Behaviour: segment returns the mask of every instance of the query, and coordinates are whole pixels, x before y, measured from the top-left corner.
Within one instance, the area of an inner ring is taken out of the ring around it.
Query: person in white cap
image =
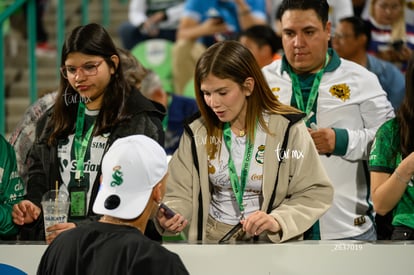
[[[143,272],[147,274],[189,274],[179,256],[144,236],[145,227],[152,214],[156,212],[165,192],[165,184],[168,170],[166,154],[163,148],[154,140],[144,135],[133,135],[115,140],[103,159],[101,185],[95,202],[93,206],[93,211],[104,216],[99,221],[72,229],[61,233],[49,246],[42,257],[37,273],[42,274],[138,274]]]

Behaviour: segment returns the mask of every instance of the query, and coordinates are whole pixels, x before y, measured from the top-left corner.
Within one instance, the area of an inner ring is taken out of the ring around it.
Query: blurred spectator
[[[37,57],[55,57],[57,52],[55,47],[49,43],[49,35],[45,28],[44,19],[45,13],[48,7],[49,1],[47,0],[35,0],[36,24],[36,44],[35,53]],[[10,22],[12,27],[17,30],[21,34],[24,39],[28,39],[27,31],[28,5],[26,0],[21,9],[14,13],[10,18]],[[10,5],[12,1],[1,1],[6,3],[3,5]]]
[[[371,0],[369,6],[368,20],[367,21],[371,30],[371,41],[369,45],[368,52],[375,55],[381,59],[389,61],[393,63],[404,72],[408,61],[414,48],[414,25],[406,23],[405,18],[405,0]]]
[[[273,60],[281,58],[282,47],[281,38],[277,36],[273,29],[267,25],[255,25],[245,30],[241,31],[238,38],[239,42],[245,46],[251,51],[254,56],[260,67],[270,64]]]
[[[10,144],[13,145],[16,155],[17,164],[19,173],[24,183],[28,182],[28,167],[32,164],[32,160],[29,157],[29,151],[35,139],[36,124],[39,119],[49,108],[53,106],[57,95],[57,91],[54,91],[45,95],[37,100],[37,101],[27,108],[22,118],[15,128],[11,135],[9,139]]]
[[[141,91],[143,95],[150,99],[163,105],[167,110],[167,114],[163,121],[163,124],[165,132],[165,148],[167,155],[172,155],[178,147],[181,136],[184,130],[184,125],[187,118],[199,111],[195,99],[189,98],[182,96],[168,93],[163,89],[161,81],[157,74],[152,71],[148,71],[147,75],[143,79],[141,85]]]
[[[353,10],[355,16],[361,17],[363,11],[366,3],[368,1],[364,0],[352,0]]]
[[[57,52],[55,47],[48,42],[49,36],[46,30],[44,23],[44,17],[49,1],[47,0],[36,0],[36,35],[37,41],[36,48],[35,52],[38,57],[55,57]],[[28,9],[25,8],[26,14]],[[27,19],[27,13],[26,16]]]
[[[258,24],[266,24],[266,9],[264,0],[237,0],[231,1],[223,0],[209,1],[187,0],[183,14],[181,18],[177,32],[177,40],[173,48],[173,67],[174,93],[179,94],[183,94],[184,88],[191,79],[194,71],[196,62],[206,48],[217,41],[228,39],[236,37],[239,31]]]
[[[181,13],[182,13],[184,5],[184,0],[171,0],[167,1],[163,0],[131,0],[129,4],[128,17],[129,21],[124,23],[120,26],[118,31],[122,44],[124,48],[130,50],[138,43],[151,38],[163,38],[171,41],[175,41],[176,31]]]
[[[414,1],[410,0],[405,0],[405,19],[406,23],[410,24],[414,24]],[[361,14],[361,17],[364,19],[368,19],[369,13],[369,9],[371,0],[365,0],[365,5],[363,10]]]

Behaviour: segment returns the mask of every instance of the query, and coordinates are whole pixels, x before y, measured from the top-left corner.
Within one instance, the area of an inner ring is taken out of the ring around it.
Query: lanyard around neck
[[[223,131],[224,141],[229,154],[228,164],[229,170],[230,181],[232,186],[233,191],[241,213],[241,219],[244,219],[244,212],[243,197],[246,185],[252,154],[254,144],[250,140],[247,136],[247,140],[241,169],[240,182],[236,170],[231,154],[231,139],[232,141],[231,127],[229,123],[225,123]]]
[[[325,68],[329,61],[329,55],[327,51],[326,56],[326,58],[324,66],[317,72],[314,80],[311,89],[306,107],[304,106],[303,97],[300,85],[300,82],[298,77],[296,73],[293,72],[290,66],[288,66],[288,72],[292,80],[293,89],[293,93],[296,101],[297,107],[299,109],[304,112],[307,115],[311,112],[316,99],[318,94],[318,91],[321,79],[323,75]]]
[[[90,127],[83,138],[83,132],[85,117],[85,104],[82,102],[80,102],[78,108],[76,124],[74,143],[75,147],[76,168],[75,179],[80,180],[84,174],[84,160],[86,152],[92,133],[94,126],[94,122]]]

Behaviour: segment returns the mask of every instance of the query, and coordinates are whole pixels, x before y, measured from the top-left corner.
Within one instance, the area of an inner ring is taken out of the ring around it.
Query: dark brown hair
[[[62,48],[61,61],[61,66],[64,65],[68,55],[75,52],[102,57],[109,67],[113,68],[115,72],[111,77],[110,81],[104,92],[103,100],[101,108],[95,124],[94,135],[98,135],[109,131],[114,125],[127,118],[125,107],[125,101],[130,92],[131,87],[125,79],[122,73],[122,62],[119,62],[117,68],[111,58],[114,55],[119,56],[117,49],[107,31],[99,24],[92,23],[90,24],[76,27],[68,36]],[[48,142],[49,145],[55,144],[57,139],[68,135],[74,132],[78,106],[80,99],[77,91],[73,89],[68,80],[61,76],[60,81],[60,85],[50,124],[49,125],[52,129]],[[79,99],[74,102],[72,100],[68,105],[67,96]]]
[[[281,19],[283,15],[286,11],[293,10],[307,10],[311,9],[315,11],[317,15],[323,24],[324,27],[328,21],[329,11],[329,5],[327,1],[328,0],[284,0],[280,5],[278,11],[277,17]]]
[[[411,55],[408,65],[406,73],[406,82],[405,95],[401,105],[396,113],[396,118],[399,124],[400,128],[400,137],[402,157],[404,158],[414,151],[414,129],[412,126],[414,122],[414,80],[413,82],[414,74],[414,55]]]

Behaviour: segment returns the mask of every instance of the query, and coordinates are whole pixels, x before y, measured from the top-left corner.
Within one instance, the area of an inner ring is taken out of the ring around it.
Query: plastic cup
[[[60,223],[66,223],[67,221],[69,207],[70,205],[69,196],[67,192],[60,190],[50,190],[44,194],[41,201],[44,221],[45,235],[46,237],[49,233],[45,230],[51,226]]]

